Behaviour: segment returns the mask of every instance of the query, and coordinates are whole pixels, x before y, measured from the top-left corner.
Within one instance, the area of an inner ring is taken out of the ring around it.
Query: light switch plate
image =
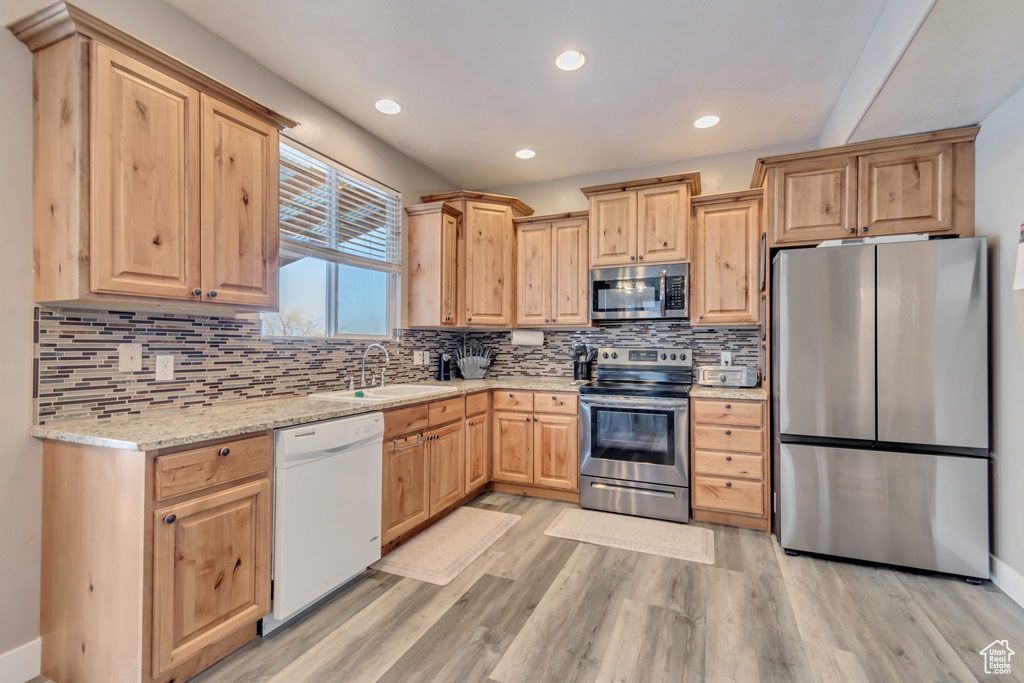
[[[118,368],[120,372],[140,372],[142,369],[142,344],[127,343],[118,345]]]
[[[171,381],[174,377],[174,355],[158,355],[156,358],[156,381]]]
[[[730,351],[721,351],[721,365],[726,366],[731,366],[732,362],[731,358],[732,356]]]

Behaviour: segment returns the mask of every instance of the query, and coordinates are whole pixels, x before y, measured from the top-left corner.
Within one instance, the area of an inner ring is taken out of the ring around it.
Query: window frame
[[[261,338],[269,340],[312,339],[331,341],[357,341],[362,340],[376,342],[400,340],[402,318],[401,313],[404,264],[401,251],[405,245],[403,205],[401,192],[362,173],[289,137],[281,135],[279,144],[309,156],[332,168],[337,172],[392,196],[396,213],[397,242],[399,246],[399,272],[389,272],[386,268],[376,269],[361,263],[346,263],[343,259],[331,260],[312,253],[304,253],[291,247],[282,238],[280,249],[282,255],[289,253],[300,258],[315,258],[326,267],[325,286],[324,336],[267,334],[263,329],[261,316]],[[384,335],[367,332],[337,332],[339,296],[338,287],[338,270],[341,265],[366,270],[383,272],[385,276],[387,310],[385,315],[387,331]],[[328,183],[330,198],[326,204],[329,217],[337,212],[338,190],[335,183]]]

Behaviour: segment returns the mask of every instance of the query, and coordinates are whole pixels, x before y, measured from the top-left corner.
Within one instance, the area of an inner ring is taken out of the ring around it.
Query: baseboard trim
[[[1004,592],[1009,597],[1020,606],[1024,607],[1024,576],[993,555],[991,556],[992,562],[992,582]]]
[[[24,683],[40,675],[41,661],[41,639],[38,637],[33,640],[19,647],[0,655],[0,681],[15,683]]]

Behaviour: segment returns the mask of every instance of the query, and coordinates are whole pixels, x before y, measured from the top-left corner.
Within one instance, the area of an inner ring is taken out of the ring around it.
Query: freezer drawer
[[[783,548],[988,579],[989,575],[989,460],[985,458],[856,450],[780,443],[779,447],[778,494],[779,541]]]

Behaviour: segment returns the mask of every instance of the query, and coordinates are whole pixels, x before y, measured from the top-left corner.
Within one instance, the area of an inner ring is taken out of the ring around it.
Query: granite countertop
[[[738,400],[759,400],[766,401],[768,398],[768,392],[761,386],[745,388],[711,387],[697,385],[695,384],[690,391],[689,395],[693,398],[718,398]]]
[[[428,381],[417,384],[437,386],[438,392],[368,404],[356,404],[297,397],[243,401],[209,407],[180,410],[153,411],[140,415],[99,420],[68,420],[33,426],[29,433],[35,437],[133,451],[150,451],[368,412],[373,412],[491,389],[509,389],[578,392],[578,387],[568,379],[537,379],[508,377],[477,380]]]

